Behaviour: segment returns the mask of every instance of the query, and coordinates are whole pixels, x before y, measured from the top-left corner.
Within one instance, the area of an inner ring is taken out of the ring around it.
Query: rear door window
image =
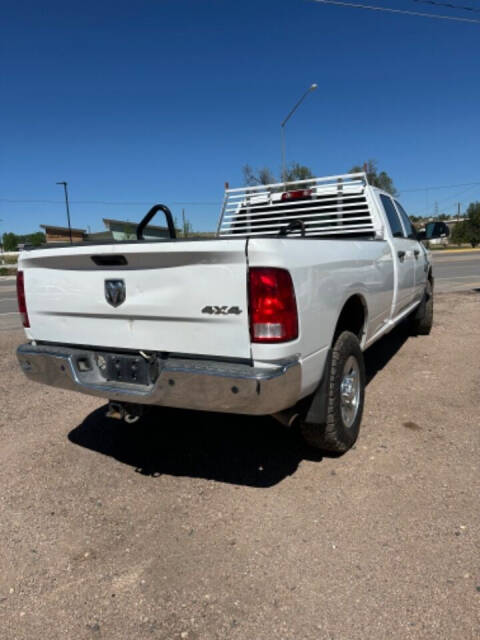
[[[380,195],[380,196],[388,221],[393,237],[400,238],[405,237],[402,225],[399,216],[391,198],[383,194]]]
[[[399,202],[395,199],[395,204],[402,220],[405,229],[407,234],[407,237],[411,239],[416,239],[416,234],[412,224],[407,214]]]

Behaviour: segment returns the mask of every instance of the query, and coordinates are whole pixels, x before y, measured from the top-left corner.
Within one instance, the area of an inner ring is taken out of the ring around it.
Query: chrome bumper
[[[57,346],[24,344],[17,348],[17,357],[24,373],[31,380],[57,387],[121,402],[174,407],[187,409],[262,415],[273,414],[293,406],[298,400],[301,387],[301,368],[297,358],[276,363],[275,368],[255,368],[246,364],[175,358],[158,359],[159,367],[158,376],[153,384],[147,385],[109,381],[103,377],[96,363],[94,350]],[[86,358],[93,364],[89,371],[80,371],[78,361]]]

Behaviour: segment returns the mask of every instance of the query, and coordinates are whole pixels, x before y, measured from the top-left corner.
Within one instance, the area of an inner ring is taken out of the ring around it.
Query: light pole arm
[[[291,110],[284,120],[282,121],[281,125],[282,129],[286,123],[303,101],[308,94],[309,93],[316,88],[316,85],[312,85],[312,86],[308,88],[295,105]]]
[[[286,160],[285,137],[285,125],[290,118],[298,108],[303,101],[309,93],[317,88],[317,84],[314,83],[307,89],[294,106],[288,114],[281,124],[282,151],[282,180],[285,184],[286,180]]]

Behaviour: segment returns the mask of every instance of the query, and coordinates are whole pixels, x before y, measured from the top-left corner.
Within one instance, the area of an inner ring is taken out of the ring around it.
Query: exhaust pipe
[[[106,417],[119,420],[123,420],[125,412],[123,407],[120,403],[110,402],[107,409]]]
[[[143,407],[140,405],[130,404],[126,404],[110,401],[106,413],[106,417],[124,421],[128,424],[132,424],[138,421],[142,415],[143,411]]]
[[[276,413],[271,416],[284,426],[288,428],[292,428],[296,420],[300,414],[299,409],[294,407],[289,409]]]

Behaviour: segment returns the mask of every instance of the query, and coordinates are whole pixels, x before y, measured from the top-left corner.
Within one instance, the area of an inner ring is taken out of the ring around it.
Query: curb
[[[439,255],[449,254],[464,253],[476,253],[480,252],[480,248],[471,248],[469,249],[456,249],[434,250],[430,250],[431,254],[434,255],[438,254]]]

